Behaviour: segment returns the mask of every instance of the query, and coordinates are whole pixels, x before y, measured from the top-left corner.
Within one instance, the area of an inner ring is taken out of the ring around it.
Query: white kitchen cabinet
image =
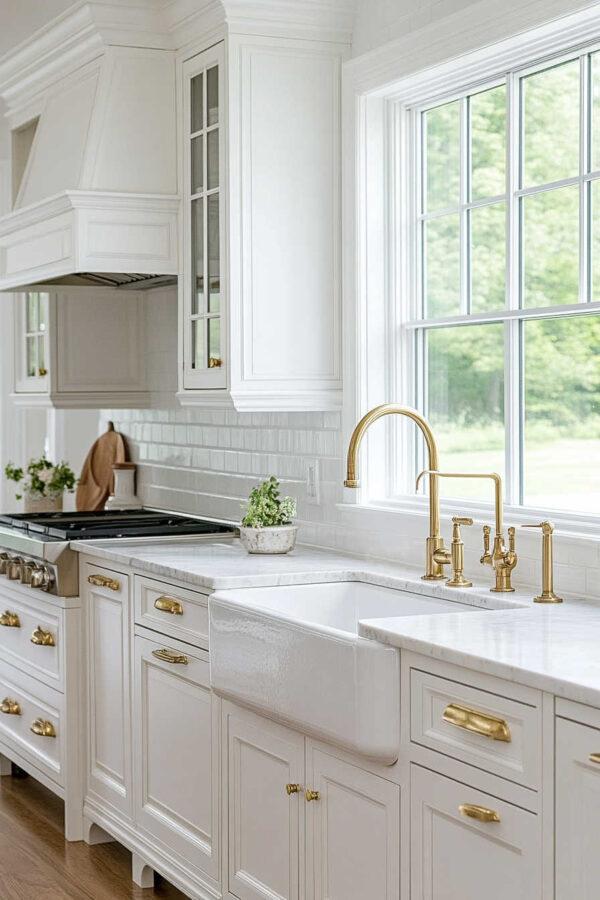
[[[344,48],[337,44],[229,34],[224,41],[180,62],[180,136],[183,209],[182,276],[179,280],[180,310],[180,403],[232,405],[241,410],[338,409],[341,399],[340,314],[340,199],[339,194],[340,66]]]
[[[304,738],[299,734],[246,711],[227,704],[225,723],[227,755],[225,770],[228,795],[229,839],[228,890],[240,900],[295,900],[299,897],[300,849],[305,814],[304,785]]]
[[[400,786],[342,760],[307,739],[306,770],[306,786],[319,795],[318,799],[306,803],[306,897],[310,900],[391,900],[398,900],[400,887]]]
[[[599,837],[600,833],[600,729],[557,717],[556,724],[556,783],[555,787],[556,811],[555,867],[556,875],[556,900],[596,900],[599,895],[600,869]],[[595,712],[597,723],[600,727],[600,713]]]
[[[411,770],[411,900],[479,900],[483,896],[488,900],[539,900],[542,896],[542,869],[541,824],[536,815],[458,782],[413,764]],[[485,821],[472,816],[479,816],[494,820]]]
[[[116,813],[119,818],[131,821],[133,812],[132,789],[132,745],[131,724],[132,720],[130,652],[131,618],[128,576],[91,563],[83,563],[81,572],[82,598],[86,627],[88,744],[87,751],[87,792],[98,805]]]
[[[70,408],[142,407],[148,405],[149,395],[146,389],[144,350],[144,299],[142,293],[101,288],[75,289],[35,291],[16,294],[14,298],[15,348],[15,361],[13,401],[19,405]]]
[[[210,691],[208,653],[143,629],[138,629],[135,638],[134,665],[134,816],[137,827],[143,829],[151,841],[167,849],[168,857],[182,860],[184,864],[212,878],[212,887],[217,888],[220,873],[219,836],[219,755],[220,701]]]

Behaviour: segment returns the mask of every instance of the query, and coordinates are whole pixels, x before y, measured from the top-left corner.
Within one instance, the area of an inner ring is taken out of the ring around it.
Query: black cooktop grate
[[[83,512],[27,513],[0,515],[0,526],[15,528],[32,535],[69,540],[76,540],[128,537],[227,534],[234,532],[233,527],[210,521],[142,509],[138,510]]]

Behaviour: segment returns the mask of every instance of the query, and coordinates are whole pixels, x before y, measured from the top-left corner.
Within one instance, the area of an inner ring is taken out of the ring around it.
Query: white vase
[[[63,493],[49,497],[25,495],[24,500],[24,513],[39,513],[60,512],[63,508]]]
[[[240,525],[240,536],[241,542],[249,554],[285,554],[291,551],[295,545],[298,527],[294,525],[285,525],[275,527],[253,528]]]

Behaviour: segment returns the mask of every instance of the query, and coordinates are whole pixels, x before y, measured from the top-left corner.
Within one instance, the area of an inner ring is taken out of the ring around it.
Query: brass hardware
[[[44,630],[39,624],[38,627],[33,632],[30,639],[31,643],[40,646],[55,646],[55,636],[49,631]]]
[[[298,784],[288,783],[286,786],[286,791],[289,796],[293,794],[297,794],[302,792],[302,786]]]
[[[120,583],[118,580],[99,574],[93,574],[88,576],[88,583],[92,584],[92,585],[106,588],[113,591],[120,591]]]
[[[485,807],[471,804],[461,804],[459,807],[459,811],[461,815],[471,818],[484,823],[500,823],[500,816],[496,811]]]
[[[152,655],[158,659],[165,661],[172,664],[181,664],[188,665],[188,660],[187,656],[177,653],[166,648],[160,648],[162,649],[153,650]]]
[[[30,727],[30,731],[39,736],[48,737],[56,737],[56,732],[53,725],[50,721],[39,718],[34,721]]]
[[[511,734],[509,726],[505,720],[458,704],[449,704],[444,711],[443,716],[444,721],[452,725],[497,741],[511,743]]]
[[[0,617],[0,626],[10,627],[14,627],[18,628],[21,627],[19,616],[15,613],[6,610]]]
[[[9,698],[4,698],[0,704],[0,712],[4,714],[11,715],[21,715],[21,708],[18,702]]]
[[[362,438],[369,427],[382,416],[394,414],[407,417],[413,421],[422,432],[428,450],[429,476],[429,535],[426,541],[426,573],[422,576],[423,580],[440,580],[445,578],[443,567],[446,563],[437,561],[434,556],[437,552],[439,560],[444,549],[444,542],[440,532],[440,519],[439,488],[437,474],[439,466],[437,445],[431,427],[425,418],[414,409],[396,404],[382,404],[367,412],[356,425],[350,440],[347,456],[347,473],[344,485],[349,488],[357,488],[359,484],[356,473],[358,452]]]
[[[6,574],[9,580],[18,580],[21,575],[21,568],[24,562],[23,557],[16,556],[11,558],[7,565]]]
[[[484,526],[484,553],[480,560],[481,564],[489,564],[495,571],[495,586],[489,589],[493,592],[514,592],[511,582],[511,574],[517,563],[518,559],[515,549],[515,528],[508,528],[509,545],[506,549],[503,528],[502,480],[497,473],[445,473],[437,471],[432,473],[438,477],[453,478],[482,478],[491,479],[494,483],[495,509],[495,532],[493,550],[491,554],[489,545],[490,533],[489,526]],[[431,478],[432,472],[428,469],[420,473],[417,479],[417,488],[422,476],[429,474]]]
[[[600,764],[600,753],[591,753],[589,756],[589,761],[595,764]]]
[[[44,566],[36,566],[32,572],[30,582],[30,586],[33,588],[40,588],[47,592],[54,581],[54,576],[50,569],[49,569]]]
[[[38,370],[38,375],[41,377],[43,377],[47,375],[47,369],[43,367],[39,367]]]
[[[542,529],[542,589],[541,594],[533,598],[535,603],[560,603],[564,600],[556,594],[553,589],[553,535],[554,527],[551,522],[546,520],[538,524],[524,525],[525,528],[538,528]]]
[[[220,358],[216,357],[209,357],[208,360],[208,368],[218,368],[222,366],[222,361]]]
[[[157,610],[176,615],[183,615],[183,607],[180,602],[172,598],[165,596],[161,596],[154,601],[154,606]]]
[[[316,801],[320,800],[320,792],[315,790],[307,789],[305,792],[305,798],[307,802]]]
[[[0,573],[5,575],[7,571],[7,567],[10,559],[10,555],[3,551],[0,555]]]
[[[453,528],[451,547],[451,556],[452,576],[445,584],[450,587],[461,587],[465,588],[474,586],[472,582],[465,578],[463,573],[464,567],[464,544],[462,540],[460,530],[461,526],[469,526],[473,525],[473,519],[469,517],[460,517],[456,516],[452,518]]]

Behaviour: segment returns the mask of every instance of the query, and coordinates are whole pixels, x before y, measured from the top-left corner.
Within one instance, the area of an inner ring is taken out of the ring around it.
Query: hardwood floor
[[[4,776],[0,780],[0,900],[120,900],[161,898],[165,900],[184,900],[185,895],[156,875],[155,889],[141,889],[131,883],[131,858],[129,852],[116,842],[89,847],[85,842],[67,843],[63,836],[63,805],[60,800],[32,778]]]

